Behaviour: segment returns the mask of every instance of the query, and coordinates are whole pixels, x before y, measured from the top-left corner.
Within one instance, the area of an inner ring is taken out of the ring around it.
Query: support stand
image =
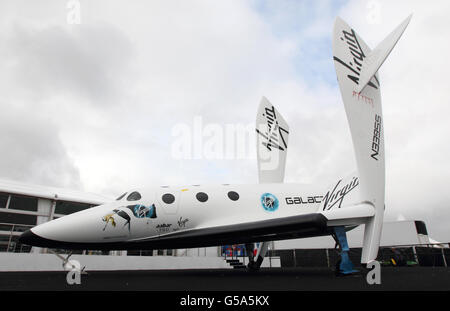
[[[260,268],[268,249],[269,243],[271,242],[261,242],[258,248],[257,254],[256,257],[256,262],[254,259],[253,254],[253,250],[251,253],[251,258],[249,254],[249,263],[247,266],[249,270],[254,271],[258,271]],[[246,253],[250,254],[248,251]]]
[[[62,260],[62,265],[64,270],[71,269],[78,269],[78,267],[77,267],[70,262],[69,259],[72,255],[72,252],[69,253],[65,259],[62,255],[61,255],[55,252],[50,249],[48,249],[48,251],[56,256],[60,259]],[[87,274],[87,272],[85,270],[86,266],[83,266],[80,271],[81,274]]]
[[[344,226],[334,227],[334,232],[333,237],[340,248],[340,259],[338,262],[336,269],[336,275],[347,275],[354,274],[360,271],[353,269],[353,264],[349,257],[349,249],[345,230]]]

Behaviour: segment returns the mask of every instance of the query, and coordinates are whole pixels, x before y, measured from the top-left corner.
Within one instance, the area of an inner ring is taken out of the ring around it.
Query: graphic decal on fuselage
[[[371,149],[373,153],[371,155],[372,158],[378,161],[379,150],[380,146],[381,134],[381,124],[382,120],[381,116],[380,116],[376,114],[375,117],[374,128],[373,132],[372,145],[372,149]]]
[[[156,231],[159,233],[167,233],[169,232],[172,225],[172,224],[163,223],[161,224],[157,224],[156,227]]]
[[[270,151],[272,151],[272,146],[282,151],[287,150],[287,144],[283,136],[285,134],[290,134],[287,130],[280,126],[279,124],[274,106],[270,109],[265,107],[265,113],[262,114],[266,118],[267,126],[267,131],[263,133],[257,127],[256,132],[266,140],[261,143]]]
[[[181,215],[177,221],[177,226],[172,227],[172,230],[173,232],[181,230],[186,229],[187,226],[186,226],[189,221],[189,218],[183,218]]]
[[[154,204],[147,206],[141,204],[138,204],[134,205],[130,205],[126,207],[131,210],[134,216],[138,218],[156,218],[156,208]]]
[[[110,213],[102,217],[102,221],[106,222],[105,223],[105,228],[104,226],[103,230],[104,232],[109,222],[113,227],[117,227],[116,226],[115,218],[114,217],[115,213]]]
[[[266,211],[273,212],[277,210],[279,206],[279,202],[275,195],[274,195],[270,193],[265,193],[261,195],[261,202],[262,206]]]
[[[115,209],[111,212],[102,217],[102,221],[105,222],[105,227],[104,225],[103,231],[105,231],[109,223],[112,227],[116,227],[117,223],[116,222],[116,215],[126,220],[124,226],[128,226],[128,231],[131,232],[131,218],[125,210],[118,208],[120,209]],[[128,208],[136,218],[157,218],[156,212],[156,208],[154,204],[147,206],[140,204],[134,204],[136,205],[131,205],[121,208]]]
[[[285,200],[286,204],[289,205],[308,204],[312,204],[321,203],[323,196],[293,196],[291,197],[286,197]]]
[[[373,108],[374,108],[374,102],[373,98],[371,98],[355,91],[352,91],[352,97],[358,100],[358,101],[363,102],[369,105]]]
[[[340,39],[346,43],[349,49],[351,56],[352,60],[348,64],[336,56],[333,57],[334,60],[338,62],[345,67],[350,70],[350,73],[346,76],[357,85],[359,84],[359,79],[363,61],[366,56],[362,49],[355,32],[352,28],[349,32],[343,29]],[[379,87],[379,82],[374,74],[374,78],[378,86],[370,81],[369,80],[368,85],[376,89]]]
[[[189,220],[189,218],[182,219],[184,218],[182,217],[181,216],[177,222],[178,224],[179,229],[180,228],[185,228],[186,226],[186,224]]]
[[[129,216],[125,211],[118,209],[114,209],[112,212],[102,217],[102,221],[105,222],[105,225],[103,229],[104,232],[106,228],[109,223],[114,227],[116,227],[116,221],[115,216],[117,215],[126,220],[125,224],[122,226],[127,226],[128,224],[128,229],[129,233],[131,229],[130,226],[130,220],[131,220]]]
[[[353,177],[351,181],[338,189],[342,181],[342,179],[337,182],[333,189],[327,192],[323,198],[322,203],[323,201],[323,211],[328,210],[332,208],[340,208],[343,201],[344,197],[359,185],[359,181],[358,177]]]

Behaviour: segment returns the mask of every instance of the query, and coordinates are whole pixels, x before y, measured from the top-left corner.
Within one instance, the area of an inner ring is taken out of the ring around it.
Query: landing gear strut
[[[254,265],[255,267],[254,254],[254,243],[248,243],[246,244],[245,245],[246,251],[249,261],[248,265],[248,269],[253,270]]]
[[[339,246],[340,250],[340,258],[336,265],[336,275],[348,275],[359,272],[353,269],[353,265],[349,257],[349,249],[345,230],[344,226],[334,227],[334,234],[332,235],[336,242],[336,246],[340,245]]]
[[[75,266],[69,259],[72,255],[72,252],[69,253],[66,258],[54,251],[50,249],[48,249],[48,251],[56,256],[60,259],[62,260],[62,265],[64,270],[68,270],[77,269],[81,267],[79,267]],[[85,271],[86,266],[82,267],[80,271],[83,274],[88,274]]]
[[[256,257],[256,262],[255,259],[253,251],[254,249],[254,243],[246,244],[246,250],[249,258],[249,262],[247,266],[250,271],[258,271],[260,268],[265,256],[268,249],[269,243],[270,242],[261,242],[258,248],[258,249]]]

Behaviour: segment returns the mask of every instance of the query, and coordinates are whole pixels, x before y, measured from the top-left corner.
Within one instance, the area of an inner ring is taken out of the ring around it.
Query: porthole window
[[[167,204],[172,204],[175,200],[175,199],[174,195],[170,194],[171,193],[167,193],[162,196],[162,201]]]
[[[136,192],[132,192],[127,198],[127,201],[136,201],[141,199],[141,197],[140,193],[135,191]]]
[[[239,195],[238,193],[234,191],[230,191],[229,193],[228,191],[228,196],[230,200],[235,201],[237,201],[239,199]]]
[[[196,197],[198,201],[202,202],[206,202],[208,200],[208,196],[207,194],[203,192],[200,192],[196,194]]]

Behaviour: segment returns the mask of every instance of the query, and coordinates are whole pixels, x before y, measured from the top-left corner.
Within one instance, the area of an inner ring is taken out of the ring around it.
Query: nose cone
[[[50,245],[52,241],[39,236],[34,233],[30,229],[23,233],[19,238],[19,243],[23,244],[40,247],[52,247],[48,245]]]
[[[20,243],[36,247],[50,248],[67,249],[85,249],[95,245],[90,243],[75,243],[49,239],[36,234],[30,229],[22,234],[19,238]]]
[[[19,238],[20,243],[38,247],[68,249],[101,249],[112,246],[111,242],[121,242],[129,237],[129,222],[130,218],[127,213],[110,205],[105,205],[96,207],[59,218],[37,226],[23,233]]]

